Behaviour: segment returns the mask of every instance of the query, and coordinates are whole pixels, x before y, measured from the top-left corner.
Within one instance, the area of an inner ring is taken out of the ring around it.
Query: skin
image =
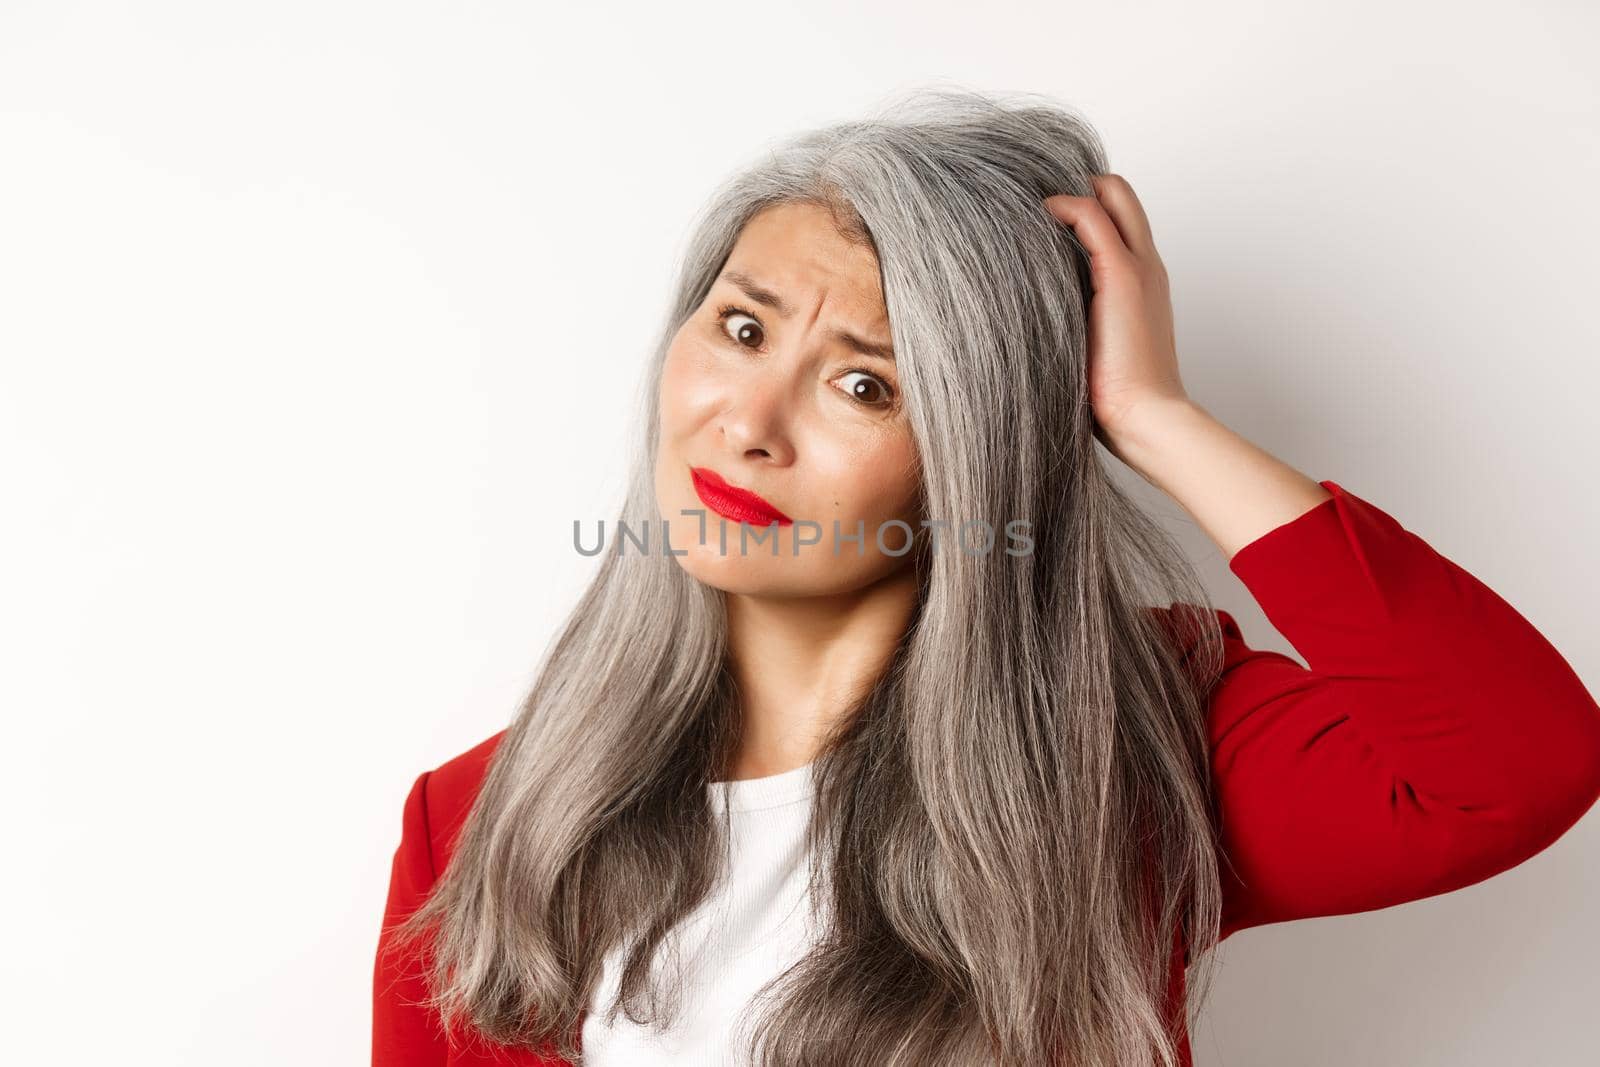
[[[745,734],[729,778],[741,779],[781,773],[813,760],[827,728],[880,673],[909,620],[916,590],[910,557],[876,552],[871,533],[891,516],[918,528],[916,448],[901,413],[860,410],[846,392],[863,378],[850,368],[864,368],[896,390],[892,363],[864,358],[829,336],[839,326],[871,340],[889,341],[888,319],[873,253],[838,236],[825,208],[783,204],[748,222],[726,267],[752,275],[795,307],[788,319],[750,301],[742,291],[721,279],[672,341],[659,398],[662,426],[656,482],[658,501],[687,571],[728,593],[730,663],[744,701]],[[1092,179],[1094,196],[1048,196],[1042,206],[1076,234],[1091,258],[1088,388],[1097,437],[1111,453],[1178,502],[1230,560],[1239,549],[1330,498],[1322,485],[1230,430],[1188,395],[1179,372],[1169,285],[1144,209],[1127,180],[1113,173]],[[867,520],[868,555],[858,559],[852,545],[834,557],[830,538],[790,556],[787,536],[776,559],[767,545],[741,556],[736,523],[729,531],[729,554],[718,553],[717,516],[709,512],[706,544],[697,544],[695,521],[679,509],[705,509],[688,479],[690,465],[712,468],[733,484],[754,490],[788,515],[854,530],[857,518]],[[716,322],[724,304],[738,304],[758,320],[758,335],[745,317]],[[744,329],[760,351],[744,348],[728,336]],[[884,540],[891,550],[901,543],[892,532]]]

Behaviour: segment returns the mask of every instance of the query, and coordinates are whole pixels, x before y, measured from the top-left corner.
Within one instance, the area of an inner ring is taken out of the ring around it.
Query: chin
[[[671,557],[683,570],[698,581],[726,592],[750,595],[788,595],[803,594],[805,590],[795,588],[797,576],[793,565],[801,561],[790,558],[765,558],[739,555],[736,535],[730,538],[730,546],[727,554],[720,554],[714,526],[709,525],[706,544],[701,544],[692,536],[683,545],[674,540],[673,547],[675,554]]]

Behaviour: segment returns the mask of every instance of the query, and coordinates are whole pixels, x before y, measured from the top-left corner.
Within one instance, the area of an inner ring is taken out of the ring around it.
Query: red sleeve
[[[372,1067],[445,1067],[449,1049],[436,1013],[421,1006],[426,991],[419,961],[414,953],[390,952],[389,933],[391,927],[406,918],[423,902],[436,877],[431,851],[426,789],[431,772],[418,776],[405,801],[400,842],[394,856],[390,884],[374,970]]]
[[[1381,908],[1465,887],[1519,864],[1562,836],[1600,797],[1600,709],[1563,657],[1510,604],[1380,509],[1329,481],[1319,483],[1334,496],[1240,549],[1228,564],[1310,669],[1282,654],[1249,648],[1231,616],[1221,611],[1226,650],[1224,674],[1209,698],[1208,733],[1219,806],[1223,897],[1221,937],[1248,926]]]

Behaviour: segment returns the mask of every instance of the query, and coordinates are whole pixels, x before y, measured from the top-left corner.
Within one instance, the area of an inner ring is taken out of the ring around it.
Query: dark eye
[[[757,318],[738,307],[729,305],[719,309],[718,321],[723,332],[736,342],[747,347],[760,348],[764,338],[764,330]],[[730,322],[738,323],[740,319],[744,320],[742,325],[738,325],[733,329],[729,329]]]
[[[848,382],[841,390],[850,397],[866,406],[875,407],[888,406],[894,398],[893,390],[877,376],[862,370],[852,370],[847,372],[838,380]],[[853,383],[847,380],[854,378]]]

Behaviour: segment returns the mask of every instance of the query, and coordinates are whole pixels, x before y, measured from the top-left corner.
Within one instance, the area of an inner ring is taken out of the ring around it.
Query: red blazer
[[[1208,728],[1224,852],[1222,938],[1250,926],[1388,907],[1471,885],[1533,857],[1567,831],[1600,796],[1600,708],[1563,657],[1510,604],[1384,512],[1331,481],[1320,482],[1333,497],[1252,542],[1228,563],[1309,668],[1278,652],[1250,648],[1230,614],[1219,610],[1227,648],[1224,673],[1208,700]],[[415,1006],[423,991],[417,969],[387,951],[387,930],[419,904],[451,858],[452,846],[501,733],[416,778],[406,801],[374,971],[373,1067],[462,1067],[488,1064],[560,1067],[568,1061],[530,1055],[440,1031],[437,1018]],[[1169,1008],[1181,1018],[1187,946],[1177,942],[1172,955]]]

